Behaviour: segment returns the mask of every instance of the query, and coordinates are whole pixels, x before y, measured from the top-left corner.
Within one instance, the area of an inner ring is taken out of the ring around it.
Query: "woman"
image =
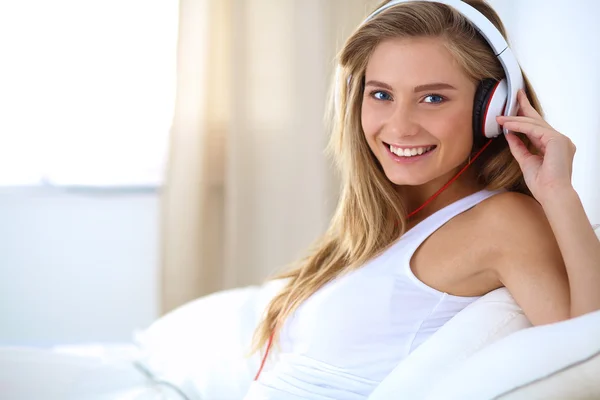
[[[272,301],[255,335],[257,351],[278,343],[280,354],[277,363],[254,382],[246,399],[365,399],[398,363],[464,307],[494,289],[506,287],[534,325],[545,324],[574,317],[600,309],[600,246],[570,180],[575,145],[545,122],[539,104],[527,78],[518,96],[519,115],[497,118],[497,123],[512,132],[487,142],[474,131],[474,99],[484,82],[499,82],[506,73],[488,43],[462,15],[446,5],[433,2],[407,2],[388,7],[361,25],[347,41],[339,57],[341,75],[330,147],[341,172],[343,186],[339,205],[328,230],[306,259],[280,277],[289,278],[285,287]],[[468,4],[478,10],[506,37],[505,30],[497,14],[482,0],[467,0]]]

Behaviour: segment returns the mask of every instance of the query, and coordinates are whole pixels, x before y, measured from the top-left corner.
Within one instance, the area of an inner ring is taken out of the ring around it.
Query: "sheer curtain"
[[[217,290],[256,283],[302,255],[306,249],[325,229],[336,203],[338,185],[323,151],[327,138],[323,122],[328,87],[333,70],[335,54],[344,39],[376,1],[356,0],[180,0],[180,32],[178,54],[178,85],[175,118],[171,135],[170,160],[162,204],[162,308],[164,312],[197,297]]]

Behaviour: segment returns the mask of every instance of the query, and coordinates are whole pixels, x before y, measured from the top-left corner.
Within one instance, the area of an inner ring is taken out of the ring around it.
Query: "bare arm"
[[[600,309],[600,242],[596,236],[575,191],[558,191],[555,197],[548,202],[541,205],[528,196],[515,193],[508,193],[498,196],[494,209],[493,231],[502,250],[493,264],[494,269],[503,285],[507,288],[533,324],[537,325],[560,321]]]
[[[600,243],[589,222],[577,193],[571,189],[565,189],[557,192],[556,196],[546,199],[542,206],[558,243],[565,265],[568,276],[570,292],[570,317],[574,317],[600,309]]]

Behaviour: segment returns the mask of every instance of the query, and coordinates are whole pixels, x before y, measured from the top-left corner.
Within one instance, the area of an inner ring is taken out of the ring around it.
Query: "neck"
[[[433,199],[422,209],[412,217],[410,218],[409,227],[415,224],[444,207],[460,199],[485,188],[476,182],[474,171],[468,169],[459,177]],[[409,213],[416,210],[429,200],[433,196],[459,172],[459,168],[448,173],[425,184],[417,186],[403,186],[397,187],[401,195],[405,198]]]

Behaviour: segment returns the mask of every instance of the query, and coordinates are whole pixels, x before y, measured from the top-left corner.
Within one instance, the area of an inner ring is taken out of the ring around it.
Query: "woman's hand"
[[[506,137],[511,151],[518,163],[523,173],[526,184],[536,199],[543,205],[545,199],[557,194],[557,190],[561,191],[565,189],[572,190],[571,180],[573,161],[576,148],[571,140],[551,127],[531,105],[524,92],[520,90],[517,96],[519,104],[519,111],[517,116],[498,116],[497,120],[499,124],[511,131]],[[511,132],[519,132],[525,134],[536,148],[538,154],[532,154],[518,137]]]

